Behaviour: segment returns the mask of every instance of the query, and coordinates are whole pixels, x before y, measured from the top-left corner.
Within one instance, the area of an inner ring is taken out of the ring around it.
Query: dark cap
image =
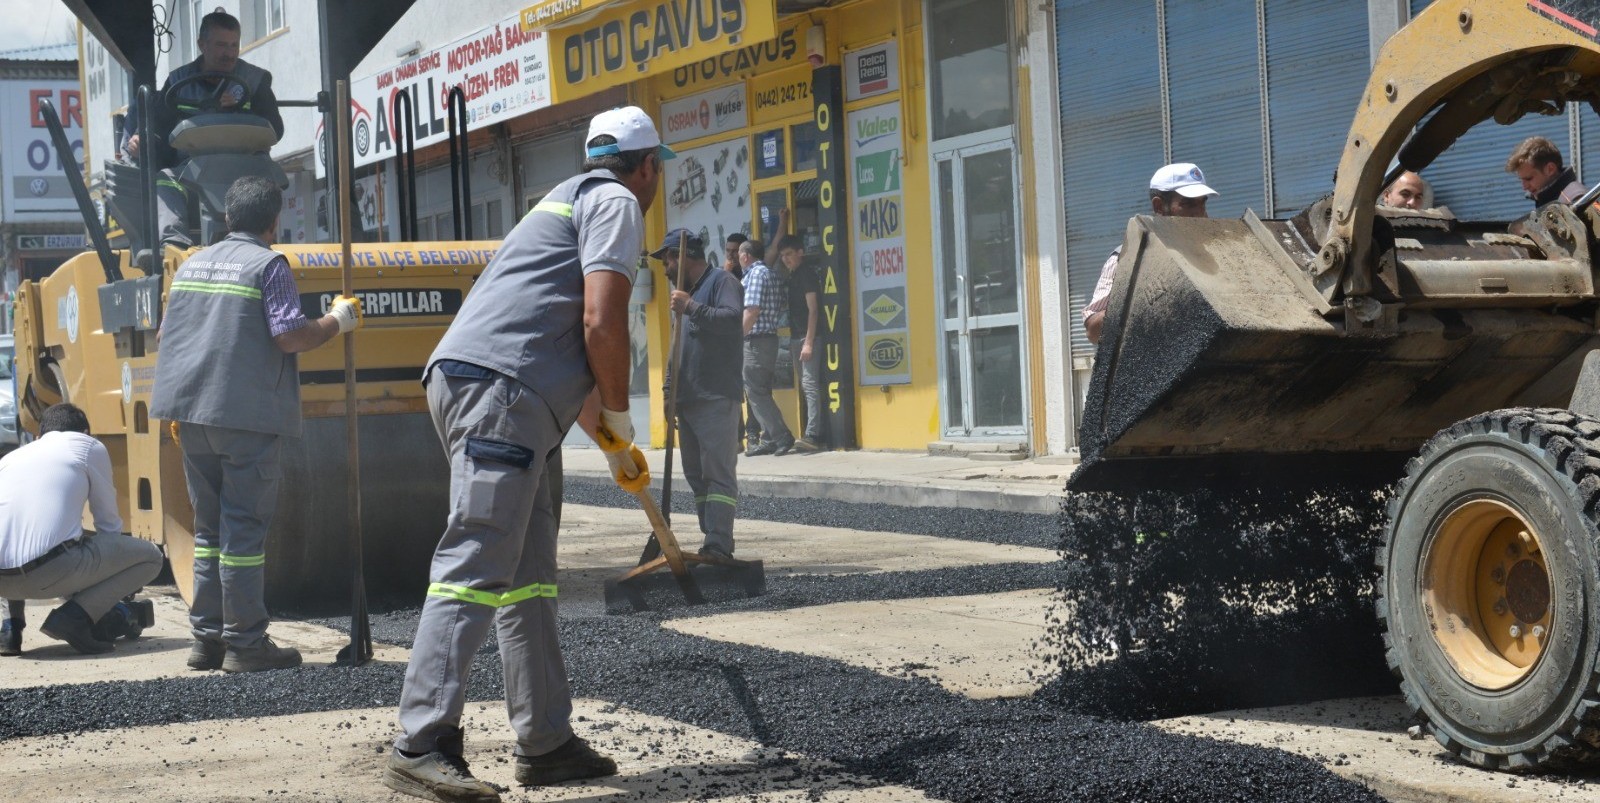
[[[651,257],[660,259],[666,250],[677,250],[680,246],[680,240],[684,249],[695,252],[703,251],[704,246],[699,237],[685,228],[677,228],[668,232],[659,248],[650,253]]]

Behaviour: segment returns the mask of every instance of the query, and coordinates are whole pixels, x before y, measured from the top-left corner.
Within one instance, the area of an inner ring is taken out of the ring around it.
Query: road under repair
[[[1391,697],[1144,723],[1074,713],[1064,702],[1047,618],[1061,613],[1054,516],[753,498],[741,542],[768,562],[769,593],[760,598],[626,616],[605,615],[600,586],[643,541],[643,516],[615,489],[573,481],[568,487],[562,550],[562,637],[577,703],[574,727],[620,761],[621,776],[592,786],[509,791],[510,799],[1099,801],[1592,799],[1584,778],[1522,779],[1470,770],[1445,759],[1432,742],[1407,740],[1404,709]],[[392,600],[373,621],[378,660],[358,670],[326,666],[343,640],[339,617],[282,623],[282,638],[307,650],[306,668],[253,675],[195,674],[182,669],[186,630],[180,601],[168,594],[150,636],[103,659],[80,658],[29,631],[28,655],[0,663],[0,767],[20,799],[33,800],[392,800],[378,779],[418,611],[417,600]],[[480,776],[507,787],[512,777],[498,654],[491,644],[478,656],[469,693],[467,756]],[[1239,686],[1261,686],[1264,678],[1241,674]]]

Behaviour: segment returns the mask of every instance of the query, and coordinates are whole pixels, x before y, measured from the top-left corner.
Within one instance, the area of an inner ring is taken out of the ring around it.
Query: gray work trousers
[[[821,435],[821,375],[822,349],[819,343],[815,345],[810,359],[801,361],[800,356],[803,345],[803,339],[792,340],[792,352],[801,374],[799,386],[801,391],[802,413],[802,423],[805,440],[815,445],[820,445]]]
[[[109,533],[88,536],[76,542],[64,552],[25,574],[0,575],[0,596],[14,603],[21,600],[64,598],[76,603],[96,622],[119,601],[152,581],[161,570],[163,560],[160,550],[152,543],[126,535]]]
[[[192,245],[188,221],[188,207],[189,189],[179,180],[175,171],[169,168],[159,172],[157,179],[157,219],[161,241],[185,247]],[[159,253],[158,244],[152,244],[152,252]]]
[[[742,374],[747,399],[764,432],[764,441],[783,445],[792,444],[794,438],[772,396],[772,392],[779,341],[776,336],[758,336],[748,336],[744,341]]]
[[[459,726],[472,662],[494,624],[503,665],[507,710],[521,756],[549,753],[570,738],[571,697],[557,633],[556,560],[558,521],[548,471],[560,472],[557,456],[565,430],[540,395],[511,378],[498,374],[486,379],[451,377],[434,368],[426,385],[430,411],[451,465],[451,511],[431,564],[430,581],[402,691],[396,747],[407,752],[434,751],[440,737]]]
[[[190,499],[194,509],[194,589],[190,611],[191,628],[196,641],[223,642],[237,650],[258,647],[265,638],[269,619],[264,599],[265,541],[277,504],[281,473],[279,457],[280,439],[278,435],[181,422],[179,432]]]
[[[719,549],[730,555],[734,552],[733,528],[738,494],[736,468],[739,451],[739,401],[735,399],[706,399],[678,403],[678,420],[683,471],[694,494],[700,529],[704,535],[704,547]]]

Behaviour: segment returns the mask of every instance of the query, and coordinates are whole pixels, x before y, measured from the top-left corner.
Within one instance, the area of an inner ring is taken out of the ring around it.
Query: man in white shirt
[[[99,441],[88,435],[89,423],[82,410],[67,403],[49,407],[41,418],[41,438],[0,458],[0,597],[10,600],[66,598],[43,622],[41,632],[87,655],[111,651],[114,645],[95,636],[94,625],[123,599],[154,579],[163,563],[156,545],[123,534],[109,453]],[[93,517],[94,533],[88,533],[81,527],[86,503]]]

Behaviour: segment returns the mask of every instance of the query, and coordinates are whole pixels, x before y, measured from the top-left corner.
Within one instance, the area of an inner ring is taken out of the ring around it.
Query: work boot
[[[135,640],[139,638],[148,624],[153,624],[153,603],[149,600],[125,600],[118,603],[94,625],[94,636],[100,640],[110,642],[120,638]]]
[[[292,668],[300,666],[302,662],[301,654],[294,648],[279,647],[268,637],[264,637],[260,645],[250,648],[241,649],[228,645],[220,669],[228,673],[240,673]]]
[[[49,614],[40,628],[42,633],[50,638],[66,642],[78,652],[84,654],[100,654],[112,651],[114,647],[112,643],[96,638],[93,633],[93,622],[89,615],[75,602],[69,600]]]
[[[391,750],[382,779],[385,785],[395,791],[422,798],[449,803],[499,803],[501,797],[494,787],[474,777],[462,755],[463,745],[462,731],[457,727],[438,740],[434,751],[419,755],[408,755],[396,748]]]
[[[25,627],[22,621],[14,619],[6,619],[0,622],[0,656],[19,656],[22,652],[22,631]]]
[[[776,456],[783,456],[789,453],[794,448],[795,440],[791,438],[785,441],[774,443],[772,454]]]
[[[193,641],[186,665],[192,670],[217,670],[222,668],[226,647],[225,643],[218,641],[210,641],[197,638]]]
[[[750,457],[760,456],[773,454],[777,447],[775,442],[768,441],[759,443],[746,450],[745,456]]]
[[[597,752],[582,738],[574,735],[554,751],[538,756],[515,755],[515,781],[525,786],[545,786],[570,781],[606,777],[617,773],[617,765],[612,759]]]

